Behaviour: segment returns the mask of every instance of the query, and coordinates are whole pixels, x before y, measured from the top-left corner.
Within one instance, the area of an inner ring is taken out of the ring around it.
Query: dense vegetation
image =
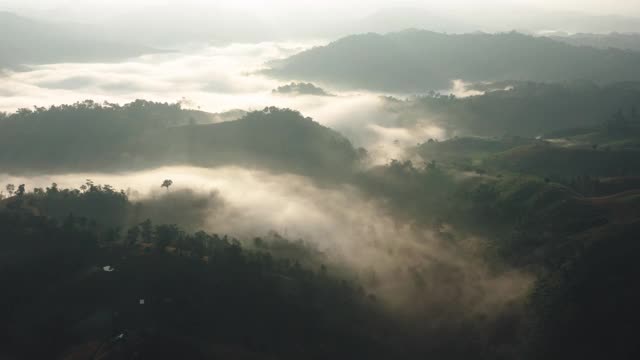
[[[73,358],[92,353],[96,356],[131,356],[137,352],[145,358],[205,357],[215,355],[272,354],[288,358],[323,358],[345,354],[353,356],[383,356],[385,349],[379,339],[382,323],[375,303],[361,288],[328,274],[325,265],[309,270],[302,268],[296,260],[274,257],[266,251],[268,244],[257,242],[256,250],[248,250],[235,239],[202,232],[188,234],[175,225],[153,225],[149,219],[123,230],[124,219],[118,217],[123,208],[131,206],[125,194],[106,187],[91,185],[80,190],[60,189],[54,186],[31,193],[20,192],[3,202],[0,211],[0,235],[2,250],[0,281],[8,291],[2,298],[2,349],[0,355],[24,358],[51,358],[71,352]],[[61,209],[66,207],[69,211],[62,217]],[[75,344],[86,344],[82,347],[71,348]]]
[[[397,213],[441,231],[451,226],[458,231],[483,235],[490,239],[488,255],[496,261],[520,269],[528,269],[539,277],[529,297],[527,309],[521,314],[516,333],[522,334],[517,349],[519,356],[535,359],[543,358],[562,359],[578,355],[582,358],[597,359],[615,354],[619,358],[635,358],[639,351],[627,321],[635,321],[640,315],[636,305],[640,290],[633,280],[639,273],[636,259],[638,252],[636,237],[639,222],[640,200],[637,177],[602,177],[578,176],[560,181],[497,169],[470,168],[465,172],[452,161],[432,162],[425,168],[416,167],[410,162],[395,162],[361,178],[363,188],[387,198]]]
[[[619,113],[611,119],[595,126],[570,129],[551,133],[546,137],[528,138],[513,136],[487,138],[477,137],[458,137],[442,142],[431,140],[424,143],[417,148],[417,153],[428,159],[449,162],[466,171],[483,171],[489,169],[497,171],[534,175],[557,181],[561,181],[581,176],[588,176],[596,178],[640,176],[640,164],[637,157],[640,152],[640,119],[636,117],[625,119],[624,115]]]
[[[330,259],[299,243],[269,236],[241,242],[230,237],[202,232],[188,233],[176,225],[153,222],[150,218],[139,222],[127,216],[141,205],[130,201],[125,193],[89,182],[80,189],[59,189],[56,185],[27,192],[24,186],[18,186],[11,196],[0,203],[0,230],[3,257],[0,282],[11,292],[2,301],[2,356],[33,358],[65,355],[76,358],[92,354],[99,357],[122,359],[137,353],[144,358],[174,358],[179,355],[200,358],[223,356],[254,358],[319,358],[348,356],[385,359],[390,357],[419,358],[426,354],[436,354],[451,359],[464,358],[469,351],[477,352],[480,358],[495,359],[496,345],[513,352],[514,336],[501,335],[501,327],[512,328],[518,319],[518,307],[498,319],[444,313],[431,317],[417,309],[395,314],[347,273],[334,269]],[[433,274],[415,275],[428,290],[432,278],[452,272],[448,268],[431,265]],[[423,322],[430,318],[438,321],[426,327]]]
[[[399,125],[408,127],[425,118],[452,133],[458,135],[491,136],[518,136],[533,137],[551,135],[557,130],[590,127],[615,119],[640,121],[640,83],[634,82],[619,83],[602,86],[589,81],[580,81],[561,83],[507,82],[471,85],[469,89],[485,92],[481,95],[465,97],[448,96],[434,93],[401,101],[394,98],[387,98],[385,107],[397,116]]]
[[[639,202],[634,178],[611,178],[577,177],[566,183],[492,168],[463,168],[465,153],[455,153],[456,143],[441,161],[428,160],[426,167],[398,161],[359,173],[355,185],[375,198],[385,199],[398,220],[429,228],[454,242],[470,233],[488,238],[484,255],[498,267],[513,267],[537,273],[538,280],[524,307],[516,304],[496,318],[463,317],[452,324],[433,314],[415,309],[410,318],[387,312],[386,307],[347,274],[332,270],[331,259],[281,238],[265,238],[241,242],[225,236],[183,230],[152,209],[176,205],[175,197],[188,197],[188,193],[167,192],[168,202],[131,202],[126,193],[88,182],[79,189],[59,189],[56,185],[27,192],[24,186],[8,186],[13,196],[0,202],[0,238],[2,242],[1,281],[9,296],[3,297],[3,356],[34,358],[65,354],[78,357],[92,353],[118,359],[138,352],[146,357],[167,358],[188,354],[192,359],[219,356],[243,356],[249,358],[319,358],[349,356],[373,358],[417,358],[434,353],[448,359],[466,358],[470,351],[485,359],[510,358],[516,354],[557,359],[579,353],[585,358],[601,358],[615,346],[617,356],[628,359],[636,350],[628,329],[617,325],[620,318],[637,319],[637,290],[629,275],[639,273],[635,260]],[[181,214],[190,207],[188,202],[174,209],[175,219],[197,218],[199,213]],[[456,278],[455,270],[444,267],[429,275]],[[437,325],[423,326],[431,320],[439,319]],[[492,152],[504,150],[492,143]],[[462,171],[475,173],[461,177]]]
[[[163,181],[163,196],[132,200],[129,193],[88,181],[78,189],[63,189],[54,184],[43,189],[9,183],[0,201],[0,282],[9,295],[0,299],[0,355],[11,358],[84,357],[122,358],[235,357],[254,359],[283,358],[418,358],[467,359],[471,353],[478,359],[549,358],[634,358],[638,351],[631,326],[640,315],[636,307],[640,291],[632,280],[640,273],[636,260],[640,205],[639,121],[635,108],[638,97],[635,83],[601,86],[586,83],[552,84],[506,83],[480,86],[488,94],[467,98],[433,95],[402,101],[386,99],[386,107],[397,115],[398,124],[408,128],[426,113],[477,136],[425,141],[408,152],[412,160],[394,160],[385,166],[366,167],[358,162],[367,152],[354,149],[347,139],[292,110],[271,108],[239,115],[240,119],[221,123],[219,115],[183,110],[180,106],[139,101],[125,105],[83,103],[0,115],[0,164],[14,172],[131,169],[173,164],[212,166],[231,164],[306,175],[314,180],[332,179],[321,186],[348,188],[389,214],[398,227],[432,235],[441,241],[433,252],[416,253],[419,262],[399,264],[392,277],[397,286],[408,273],[412,298],[401,310],[376,293],[386,286],[375,271],[358,272],[301,241],[291,241],[278,235],[241,239],[199,231],[214,209],[225,201],[217,194],[203,195],[184,189],[172,189],[173,181]],[[464,307],[482,301],[484,276],[473,277],[457,262],[444,261],[439,251],[455,253],[461,260],[486,264],[488,274],[522,271],[536,278],[525,295],[489,311],[470,311]],[[402,248],[390,246],[407,240],[389,237],[377,245],[375,238],[362,240],[363,256],[367,245],[392,253]],[[461,257],[466,245],[474,248],[472,257]]]
[[[208,2],[194,0],[85,2],[65,0],[0,0],[0,113],[0,360],[295,359],[505,360],[640,359],[635,325],[640,319],[640,65],[640,21],[621,9],[640,10],[640,4],[580,4],[589,14],[556,10],[570,5],[547,1],[537,9],[520,4],[476,4],[470,0],[402,8],[367,2],[222,1]],[[201,107],[233,109],[219,114],[200,111]],[[319,39],[334,39],[317,47]]]
[[[268,74],[280,77],[329,82],[343,87],[402,92],[421,92],[449,88],[451,80],[460,79],[471,82],[513,80],[548,81],[591,80],[599,82],[634,81],[640,80],[636,70],[640,62],[640,54],[616,49],[605,50],[588,47],[576,47],[554,40],[515,33],[491,34],[478,33],[459,35],[450,35],[418,30],[408,30],[384,35],[374,33],[346,37],[323,47],[317,47],[280,61],[273,62]]]
[[[215,123],[217,116],[203,112],[181,109],[179,104],[165,104],[139,101],[121,106],[113,104],[98,104],[91,101],[49,108],[23,109],[9,115],[0,114],[0,166],[7,170],[18,172],[36,169],[50,172],[138,169],[171,164],[209,166],[236,164],[312,175],[323,178],[347,175],[357,161],[357,153],[348,140],[337,133],[320,125],[292,110],[271,108],[246,114],[240,120]]]

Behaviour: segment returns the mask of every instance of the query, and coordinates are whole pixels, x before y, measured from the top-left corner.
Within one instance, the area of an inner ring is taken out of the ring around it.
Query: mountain
[[[296,258],[277,258],[277,251],[269,251],[272,242],[260,239],[260,247],[241,244],[238,239],[202,232],[188,234],[175,225],[153,223],[108,225],[84,212],[71,214],[69,204],[83,203],[103,214],[116,214],[136,207],[125,194],[108,187],[92,186],[86,191],[52,188],[0,201],[0,256],[1,262],[0,283],[12,293],[0,299],[0,333],[3,337],[0,359],[36,359],[41,358],[79,359],[92,358],[119,360],[136,358],[161,360],[178,358],[199,359],[296,359],[308,353],[326,358],[347,354],[352,358],[388,359],[386,339],[375,335],[378,331],[390,329],[388,324],[359,284],[319,269],[321,259],[303,268]],[[67,211],[62,222],[46,215],[31,214],[38,208],[46,209],[49,204],[59,204]],[[305,346],[301,349],[291,345],[291,339]],[[283,239],[284,246],[294,247]],[[375,325],[376,331],[368,332]]]
[[[487,84],[473,84],[468,88],[484,92],[484,94],[468,97],[457,97],[435,94],[412,98],[402,101],[392,98],[385,98],[385,107],[398,118],[398,126],[409,127],[426,120],[444,129],[450,134],[461,135],[494,136],[513,135],[531,137],[543,136],[561,129],[578,128],[600,124],[620,114],[625,117],[637,119],[640,102],[640,82],[630,82],[601,85],[586,81],[573,81],[562,83],[505,82]]]
[[[325,90],[311,83],[297,83],[293,82],[289,84],[284,85],[272,90],[273,94],[285,95],[296,96],[300,95],[323,96],[333,96],[325,91]]]
[[[0,47],[2,51],[0,55],[0,67],[16,67],[27,64],[35,64],[65,62],[112,61],[159,51],[146,46],[130,42],[112,41],[101,35],[101,31],[91,26],[74,24],[56,23],[30,19],[6,12],[0,12]]]
[[[623,50],[640,51],[640,34],[636,33],[617,33],[601,34],[579,33],[578,34],[568,35],[550,35],[549,37],[555,40],[567,43],[576,46],[588,46],[596,48],[605,49],[614,48]]]
[[[420,8],[399,7],[389,8],[379,10],[357,21],[351,25],[353,31],[350,33],[371,32],[384,33],[401,31],[409,28],[422,29],[428,29],[432,31],[447,33],[459,33],[470,32],[478,29],[478,26],[473,25],[449,15],[425,10]]]
[[[144,138],[135,152],[146,158],[159,160],[158,165],[169,163],[178,164],[192,164],[200,166],[239,165],[315,176],[320,178],[334,175],[347,176],[353,167],[357,158],[356,152],[349,141],[338,133],[306,118],[296,111],[274,108],[268,108],[261,111],[253,112],[238,120],[223,123],[192,126],[173,127]]]
[[[608,189],[621,192],[637,188],[637,180],[640,175],[640,116],[630,117],[620,113],[611,119],[594,126],[587,126],[553,132],[543,137],[533,138],[514,136],[492,137],[457,137],[442,141],[430,140],[417,147],[416,152],[427,161],[434,160],[438,162],[455,164],[469,170],[478,170],[494,172],[508,172],[562,181],[585,178],[594,180],[587,190],[581,187],[580,191],[588,191],[600,196],[609,195]],[[624,181],[610,181],[615,178],[628,179]]]
[[[99,171],[123,169],[137,169],[159,166],[187,164],[201,166],[240,165],[327,178],[349,174],[357,159],[357,153],[348,140],[333,130],[326,128],[295,111],[284,109],[270,108],[246,114],[237,120],[218,122],[220,115],[181,109],[179,105],[155,103],[140,100],[123,106],[110,104],[104,105],[88,102],[45,109],[25,110],[0,118],[0,166],[7,171],[20,172],[29,170],[48,171]]]
[[[573,46],[546,38],[534,37],[514,32],[497,34],[476,33],[472,34],[452,35],[419,30],[409,30],[383,35],[372,33],[345,37],[326,46],[313,48],[285,59],[272,62],[266,73],[277,78],[294,78],[307,81],[331,82],[344,87],[403,92],[422,92],[430,90],[448,88],[452,80],[459,79],[475,82],[486,81],[514,80],[555,81],[585,79],[601,82],[640,80],[640,54],[614,49],[605,50]]]
[[[605,34],[610,32],[631,33],[640,31],[640,18],[632,16],[610,15],[593,15],[580,13],[566,12],[568,13],[544,11],[531,16],[525,13],[517,19],[517,23],[526,28],[539,31],[552,29],[558,31],[563,31],[571,33],[592,33]]]

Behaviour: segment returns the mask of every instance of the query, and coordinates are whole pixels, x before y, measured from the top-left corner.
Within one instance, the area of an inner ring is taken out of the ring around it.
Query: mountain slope
[[[580,33],[567,36],[553,35],[549,37],[555,40],[567,43],[576,46],[588,46],[596,48],[605,49],[614,48],[623,50],[640,51],[640,34],[634,33],[619,33],[601,34]]]
[[[100,35],[98,30],[89,26],[70,24],[59,24],[29,19],[7,12],[0,12],[0,47],[2,51],[0,55],[0,67],[15,67],[19,65],[62,62],[106,61],[115,60],[159,51],[154,49],[134,43],[110,41]]]
[[[271,108],[247,114],[238,120],[216,123],[217,115],[181,109],[178,105],[173,105],[138,101],[124,106],[112,105],[99,105],[92,102],[19,112],[0,119],[0,166],[6,171],[22,172],[28,170],[49,171],[101,171],[119,169],[136,169],[160,166],[186,164],[202,166],[240,165],[325,177],[348,174],[357,159],[357,153],[348,140],[336,132],[320,125],[292,110]]]
[[[434,94],[411,98],[402,102],[393,98],[386,98],[385,107],[398,116],[401,124],[411,125],[428,119],[429,124],[435,124],[451,134],[460,135],[492,136],[515,135],[529,137],[545,135],[564,129],[590,127],[601,124],[615,115],[637,120],[640,103],[640,83],[632,82],[603,85],[582,81],[561,83],[504,82],[487,85],[473,86],[473,88],[487,93],[481,95],[466,97],[453,97]],[[599,139],[597,143],[603,144]]]
[[[585,79],[601,82],[640,80],[640,54],[611,49],[603,50],[586,47],[576,47],[546,38],[534,37],[517,33],[487,34],[480,33],[457,35],[452,35],[416,30],[381,35],[373,33],[346,37],[323,47],[317,47],[285,59],[271,63],[271,68],[266,73],[279,78],[295,78],[301,80],[332,82],[345,87],[389,91],[410,92],[449,88],[451,80],[480,81],[518,80],[551,81]]]

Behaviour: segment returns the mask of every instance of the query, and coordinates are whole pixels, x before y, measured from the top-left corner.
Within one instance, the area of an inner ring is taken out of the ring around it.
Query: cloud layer
[[[356,145],[369,149],[377,164],[403,156],[403,147],[414,145],[431,137],[443,137],[442,131],[432,127],[426,119],[415,129],[408,130],[398,126],[395,116],[386,110],[380,96],[384,94],[363,91],[349,92],[337,92],[328,84],[315,84],[338,96],[329,97],[304,95],[298,96],[281,96],[271,91],[285,83],[258,74],[257,70],[263,67],[268,61],[290,55],[317,44],[313,43],[279,43],[235,44],[227,46],[196,46],[171,53],[148,55],[116,63],[68,63],[31,66],[23,71],[0,74],[0,111],[11,112],[19,108],[36,106],[45,107],[91,99],[98,102],[126,103],[138,99],[166,102],[182,101],[183,106],[214,112],[222,112],[235,109],[256,110],[269,106],[287,107],[298,110],[317,121],[346,135]],[[453,89],[461,94],[465,91],[461,82]]]

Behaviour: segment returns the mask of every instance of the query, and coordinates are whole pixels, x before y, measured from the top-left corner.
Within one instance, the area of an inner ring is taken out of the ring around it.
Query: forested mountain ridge
[[[640,34],[636,33],[617,33],[604,34],[598,34],[580,33],[569,35],[564,34],[560,35],[549,35],[550,38],[576,46],[587,46],[604,49],[615,48],[623,50],[640,51]]]
[[[443,128],[450,134],[480,136],[512,136],[535,137],[573,128],[590,128],[620,116],[640,122],[640,82],[625,82],[603,85],[588,81],[576,81],[549,83],[507,81],[491,84],[472,84],[468,87],[482,94],[465,97],[459,97],[434,93],[401,100],[390,97],[385,99],[385,107],[397,117],[400,126],[409,126],[425,118]]]
[[[126,192],[88,182],[79,189],[44,188],[7,187],[10,197],[0,202],[0,240],[3,246],[4,281],[13,292],[3,299],[5,324],[0,330],[9,344],[1,351],[33,357],[94,352],[119,358],[136,352],[162,359],[181,352],[197,359],[238,354],[260,358],[265,356],[322,358],[344,354],[384,359],[392,357],[419,358],[435,352],[448,359],[465,359],[472,349],[483,359],[510,359],[517,353],[536,360],[546,351],[604,355],[619,336],[629,345],[617,348],[622,357],[634,350],[628,329],[613,327],[618,317],[635,318],[636,286],[623,280],[627,274],[639,274],[636,261],[639,200],[636,177],[616,173],[615,167],[583,177],[581,168],[566,176],[545,176],[550,167],[513,167],[502,156],[536,145],[554,151],[587,150],[587,158],[610,157],[607,163],[624,162],[635,172],[640,166],[619,156],[632,148],[636,125],[628,114],[597,126],[554,133],[555,138],[456,138],[446,141],[428,141],[417,150],[425,165],[395,160],[387,165],[357,170],[351,184],[393,215],[399,226],[413,226],[442,238],[450,248],[464,247],[470,236],[482,237],[477,257],[489,261],[494,272],[507,267],[536,274],[537,280],[525,297],[510,302],[494,316],[463,314],[450,323],[452,306],[434,303],[445,311],[437,314],[417,308],[410,319],[393,313],[358,284],[376,284],[380,281],[373,271],[344,278],[327,264],[331,258],[297,249],[293,258],[279,257],[278,248],[297,247],[296,242],[280,239],[277,245],[259,237],[249,242],[204,232],[191,232],[213,214],[199,211],[202,201],[186,192],[168,188],[159,199],[131,201]],[[67,108],[18,112],[2,119],[22,138],[56,128],[76,128],[89,121],[86,128],[103,134],[108,129],[119,136],[128,131],[151,143],[135,143],[140,154],[182,162],[184,157],[215,157],[233,148],[227,162],[243,164],[244,155],[264,163],[263,155],[281,160],[291,169],[307,160],[327,166],[339,166],[357,154],[345,139],[294,111],[268,108],[235,121],[210,125],[210,114],[184,111],[178,105],[139,102],[120,107],[82,103]],[[440,280],[458,279],[460,268],[427,257],[417,266],[398,266],[398,273],[410,274],[417,298],[429,309],[431,299],[456,299],[459,294],[435,291]],[[608,291],[626,295],[615,309],[595,305],[611,300]],[[339,160],[322,152],[326,146],[334,147]],[[280,146],[300,150],[285,157]],[[48,312],[51,306],[66,315],[63,319]],[[173,224],[188,221],[190,231]],[[594,140],[612,149],[593,148]],[[148,313],[139,313],[141,298]],[[265,326],[279,331],[264,335]],[[553,139],[564,139],[568,143],[552,144]],[[300,144],[287,139],[298,134]],[[291,346],[291,338],[304,347]],[[85,156],[104,156],[99,151]],[[55,337],[46,329],[57,329]]]
[[[6,170],[17,172],[35,169],[53,171],[91,171],[109,169],[131,170],[168,165],[196,165],[200,166],[239,165],[327,177],[348,175],[356,164],[358,154],[349,141],[337,132],[322,126],[297,112],[287,109],[269,108],[247,114],[237,120],[215,123],[219,116],[197,111],[181,109],[178,104],[167,104],[138,101],[122,106],[110,104],[102,105],[90,101],[69,106],[20,110],[16,113],[0,117],[0,163]]]
[[[593,80],[601,83],[640,80],[640,54],[616,49],[605,50],[586,47],[578,47],[546,38],[530,36],[514,32],[495,34],[478,33],[457,35],[444,34],[421,30],[409,30],[382,35],[373,33],[348,36],[322,47],[316,47],[285,59],[272,62],[266,73],[278,77],[294,77],[302,80],[331,82],[342,87],[401,92],[422,92],[447,88],[453,80],[460,79],[471,82],[513,80],[549,81],[580,80]]]
[[[359,285],[336,276],[319,263],[312,268],[303,268],[296,259],[276,257],[269,249],[269,241],[256,241],[252,248],[228,236],[202,232],[188,233],[175,225],[155,224],[148,220],[128,226],[126,222],[103,221],[132,206],[125,194],[110,187],[90,184],[82,189],[60,189],[54,186],[32,192],[19,192],[16,196],[0,202],[0,283],[12,290],[0,299],[1,357],[32,359],[56,356],[73,359],[94,356],[107,359],[122,359],[134,357],[172,359],[185,356],[196,359],[235,355],[250,358],[325,358],[347,353],[357,357],[384,358],[388,345],[379,334],[389,322],[379,312],[375,299],[368,297]],[[97,210],[92,214],[84,212],[79,215],[64,212],[78,209],[78,205]],[[286,326],[275,332],[270,328],[279,322],[287,322]],[[61,213],[49,212],[56,203]]]

